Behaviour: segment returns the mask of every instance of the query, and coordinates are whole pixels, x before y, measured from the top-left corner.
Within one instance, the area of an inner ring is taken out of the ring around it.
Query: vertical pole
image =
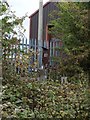
[[[29,41],[29,50],[31,47],[31,38]]]
[[[35,40],[35,62],[36,60],[36,38]]]
[[[24,50],[24,38],[22,38],[22,50]]]
[[[27,37],[26,39],[26,54],[27,52]]]
[[[42,40],[43,27],[43,0],[40,0],[39,3],[39,16],[38,20],[39,18],[38,22],[39,20],[38,25],[38,49],[39,53],[38,58],[39,66],[38,64],[39,69],[42,65],[42,46],[43,38]]]
[[[54,57],[55,47],[54,49],[55,45],[55,42],[53,40],[53,55]]]
[[[50,66],[51,64],[51,59],[52,55],[51,57],[52,53],[52,41],[50,41]]]

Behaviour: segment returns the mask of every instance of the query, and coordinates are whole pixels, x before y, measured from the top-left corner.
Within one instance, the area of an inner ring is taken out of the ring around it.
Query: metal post
[[[22,38],[22,50],[24,50],[24,38]]]
[[[52,41],[50,41],[50,64],[51,66],[51,62],[52,52]]]
[[[35,40],[35,62],[36,60],[36,38]]]
[[[38,60],[39,64],[38,67],[41,68],[42,64],[42,40],[43,26],[43,0],[40,0],[39,5],[39,18],[38,22],[39,20],[38,25],[38,52],[39,50]]]
[[[29,50],[31,47],[31,38],[29,41]]]
[[[53,40],[53,55],[54,57],[55,47],[55,42]]]
[[[26,39],[26,54],[27,52],[27,37]]]

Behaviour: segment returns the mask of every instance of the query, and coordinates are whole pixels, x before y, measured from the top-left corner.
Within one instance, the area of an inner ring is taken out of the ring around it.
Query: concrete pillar
[[[39,13],[38,26],[38,49],[39,53],[38,58],[38,63],[39,61],[38,67],[41,68],[42,64],[42,45],[43,39],[42,41],[43,28],[43,0],[40,0],[39,3]]]

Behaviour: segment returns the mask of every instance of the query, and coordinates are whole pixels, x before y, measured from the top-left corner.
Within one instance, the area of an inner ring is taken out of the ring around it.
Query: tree
[[[0,21],[1,29],[2,38],[0,42],[2,42],[2,67],[3,65],[2,70],[3,78],[6,79],[6,76],[10,77],[12,73],[12,71],[15,72],[15,71],[12,61],[14,60],[12,59],[14,55],[15,58],[15,53],[19,51],[19,47],[20,41],[23,37],[23,32],[24,34],[25,30],[23,26],[23,20],[25,20],[26,16],[26,15],[22,17],[20,17],[20,18],[15,15],[15,12],[11,11],[9,4],[5,1],[6,2],[1,2],[0,0],[0,9],[1,7],[0,13],[1,17]]]
[[[75,70],[76,72],[76,73],[80,70],[86,72],[90,76],[90,53],[90,39],[88,34],[90,31],[88,20],[88,11],[90,4],[83,2],[85,3],[65,2],[66,3],[61,2],[63,3],[58,3],[57,7],[58,5],[59,12],[54,14],[59,16],[58,19],[52,21],[51,23],[55,25],[54,26],[51,30],[51,34],[52,33],[54,37],[61,39],[63,39],[62,40],[64,44],[64,51],[68,56],[67,60],[64,59],[64,63],[62,60],[63,65],[62,69],[64,70],[63,72],[69,73],[69,76],[71,73],[75,74]],[[74,72],[71,71],[73,70]],[[88,78],[90,79],[90,77]]]
[[[87,4],[89,3],[74,3],[70,2],[72,3],[58,3],[59,12],[56,14],[59,16],[58,19],[57,19],[51,22],[54,24],[54,27],[51,29],[56,31],[53,32],[52,30],[52,34],[58,38],[62,39],[61,38],[61,37],[65,44],[65,47],[66,45],[69,49],[73,47],[79,47],[76,45],[83,45],[81,44],[89,42],[88,39],[88,31],[89,31],[87,27],[88,27],[88,11]]]

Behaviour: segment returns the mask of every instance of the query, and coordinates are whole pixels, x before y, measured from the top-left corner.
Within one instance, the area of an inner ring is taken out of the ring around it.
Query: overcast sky
[[[39,8],[39,0],[7,0],[11,8],[11,10],[16,11],[16,15],[18,16],[22,16],[26,14],[27,13],[28,13],[28,17],[29,16]],[[26,32],[25,35],[27,38],[28,40],[29,38],[29,18],[27,18],[24,22],[24,27],[26,28]],[[50,0],[43,0],[43,4],[44,4]]]

